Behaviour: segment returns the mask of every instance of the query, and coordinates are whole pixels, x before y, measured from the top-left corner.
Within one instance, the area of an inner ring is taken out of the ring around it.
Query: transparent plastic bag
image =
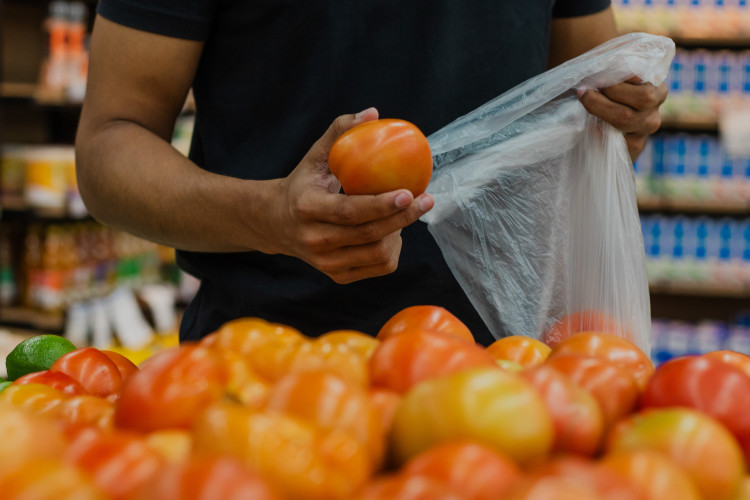
[[[650,304],[643,243],[636,200],[634,172],[622,133],[603,121],[587,113],[576,97],[576,89],[608,87],[636,75],[644,81],[659,85],[666,77],[675,47],[669,38],[638,33],[618,37],[568,62],[527,81],[450,124],[428,137],[434,157],[434,174],[427,191],[435,198],[435,207],[422,217],[441,249],[447,263],[494,336],[523,335],[554,342],[568,330],[606,330],[632,340],[646,352],[650,352]]]

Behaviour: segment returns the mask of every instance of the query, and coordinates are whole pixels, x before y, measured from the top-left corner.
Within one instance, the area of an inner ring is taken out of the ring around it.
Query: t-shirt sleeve
[[[552,18],[566,18],[589,15],[603,11],[611,5],[611,0],[556,0],[553,7]]]
[[[139,30],[182,39],[204,41],[209,33],[214,12],[215,0],[100,0],[97,11],[99,15],[113,22]]]

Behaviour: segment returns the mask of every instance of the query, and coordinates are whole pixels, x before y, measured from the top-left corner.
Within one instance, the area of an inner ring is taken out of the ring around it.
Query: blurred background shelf
[[[728,201],[724,200],[720,201],[712,200],[701,201],[664,198],[658,199],[639,200],[638,203],[639,210],[643,212],[680,212],[700,214],[743,216],[750,216],[750,203],[743,201]]]
[[[12,325],[16,327],[22,327],[29,328],[35,331],[39,331],[62,332],[65,318],[63,312],[45,312],[30,308],[22,307],[2,307],[0,310],[0,322],[5,325]]]

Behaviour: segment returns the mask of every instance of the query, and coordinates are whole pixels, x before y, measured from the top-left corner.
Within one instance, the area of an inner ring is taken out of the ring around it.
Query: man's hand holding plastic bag
[[[622,132],[594,115],[611,116],[596,106],[606,103],[581,96],[589,114],[577,97],[577,89],[617,89],[617,85],[634,77],[658,87],[665,80],[675,48],[671,39],[645,34],[621,36],[518,86],[429,136],[436,167],[428,191],[435,199],[435,208],[422,217],[440,246],[446,261],[495,337],[520,334],[555,342],[555,333],[599,329],[631,339],[648,353],[650,348],[650,309],[644,250],[636,202],[634,176],[629,150],[623,132],[628,133],[627,117],[642,124],[648,122],[634,112],[624,117]],[[617,96],[605,96],[611,101],[622,104]]]

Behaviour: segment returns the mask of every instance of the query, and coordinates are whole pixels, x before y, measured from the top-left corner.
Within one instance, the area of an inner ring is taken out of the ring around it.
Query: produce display
[[[544,337],[548,342],[517,336],[500,339],[486,349],[474,343],[468,328],[447,310],[436,306],[413,306],[394,315],[374,338],[358,331],[338,330],[312,339],[293,328],[256,318],[236,318],[202,340],[159,352],[137,366],[120,353],[92,348],[75,349],[56,336],[37,336],[18,345],[5,362],[11,381],[0,383],[0,498],[13,499],[62,499],[425,500],[750,500],[750,480],[745,467],[750,457],[750,357],[730,351],[675,358],[657,367],[631,341],[608,332],[609,320],[596,322],[592,332],[571,316],[559,320]]]

